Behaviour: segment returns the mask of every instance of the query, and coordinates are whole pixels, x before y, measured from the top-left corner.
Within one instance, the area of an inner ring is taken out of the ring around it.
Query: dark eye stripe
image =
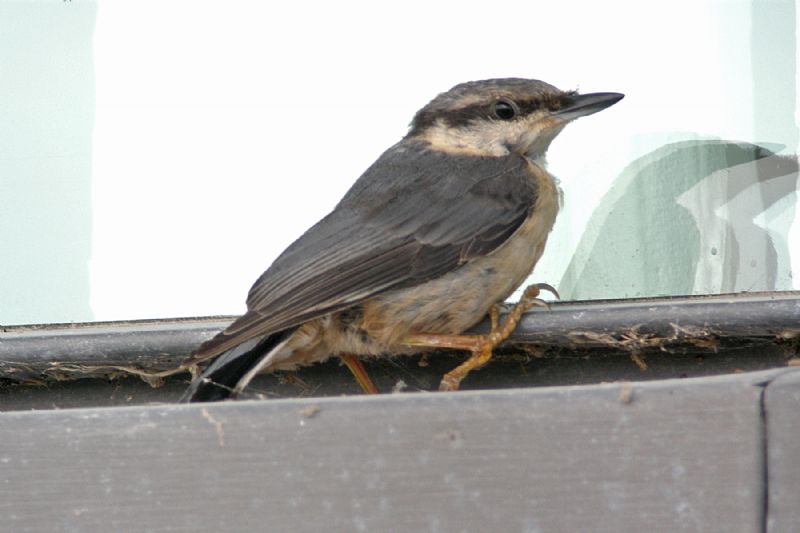
[[[495,109],[496,99],[490,102],[479,103],[452,110],[441,110],[435,111],[421,110],[413,120],[411,134],[416,133],[434,124],[437,120],[441,120],[451,127],[459,127],[466,126],[472,121],[481,119],[490,120],[497,120]],[[573,99],[575,92],[568,92],[555,95],[546,95],[539,97],[515,100],[519,111],[517,116],[523,116],[542,109],[556,110],[569,106]]]

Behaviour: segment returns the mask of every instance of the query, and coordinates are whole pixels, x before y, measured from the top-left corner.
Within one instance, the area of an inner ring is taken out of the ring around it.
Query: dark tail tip
[[[201,377],[194,380],[187,390],[181,397],[179,401],[181,403],[208,402],[225,400],[235,396],[232,388],[225,387],[209,378]]]
[[[241,379],[265,357],[269,354],[272,349],[295,330],[291,329],[247,341],[218,356],[202,373],[198,378],[193,381],[180,399],[180,403],[219,401],[235,397],[235,388]]]

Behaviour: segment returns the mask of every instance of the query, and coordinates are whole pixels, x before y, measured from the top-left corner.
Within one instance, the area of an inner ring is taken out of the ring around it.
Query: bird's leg
[[[489,310],[489,316],[491,328],[491,332],[492,331],[496,330],[499,326],[500,307],[499,304],[493,304]]]
[[[453,391],[459,389],[460,383],[469,372],[485,365],[492,357],[493,349],[507,339],[516,328],[519,321],[524,313],[534,306],[548,307],[547,303],[538,298],[541,289],[552,289],[549,285],[541,284],[527,286],[521,298],[506,316],[501,325],[499,321],[499,306],[493,305],[489,313],[492,329],[488,334],[481,336],[483,341],[467,360],[442,378],[439,389],[443,391]]]
[[[362,389],[367,394],[379,394],[378,390],[367,373],[366,370],[358,357],[350,354],[344,354],[339,356],[342,361],[349,369]]]
[[[516,327],[523,314],[534,306],[548,307],[548,304],[538,297],[542,289],[552,292],[558,298],[558,292],[548,284],[536,284],[527,287],[518,303],[514,305],[501,324],[499,320],[499,307],[496,303],[490,308],[489,315],[492,330],[486,335],[448,335],[426,334],[412,335],[404,339],[403,343],[408,345],[441,348],[468,349],[472,352],[471,357],[459,366],[445,375],[441,381],[439,389],[443,391],[458,390],[460,383],[471,370],[482,367],[491,359],[494,348],[508,338]]]

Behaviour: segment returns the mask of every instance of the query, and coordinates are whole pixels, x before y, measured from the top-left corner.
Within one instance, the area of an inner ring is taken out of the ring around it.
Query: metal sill
[[[711,375],[781,367],[792,363],[800,345],[800,291],[591,301],[555,302],[550,309],[536,309],[525,316],[509,342],[487,367],[470,375],[463,385],[466,390],[597,383],[624,380],[644,380]],[[234,317],[213,317],[90,323],[7,326],[0,329],[0,392],[6,408],[105,405],[174,401],[191,378],[187,373],[167,376],[196,346],[225,327]],[[286,373],[259,377],[248,392],[255,397],[329,396],[359,392],[346,370],[335,359],[290,375]],[[434,390],[442,374],[456,365],[463,355],[457,352],[442,352],[423,356],[369,360],[366,365],[381,390]],[[125,376],[137,376],[145,379],[115,379]],[[486,322],[475,329],[486,330]]]

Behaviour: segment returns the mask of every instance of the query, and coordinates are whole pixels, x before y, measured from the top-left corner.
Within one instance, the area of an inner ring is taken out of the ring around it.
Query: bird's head
[[[509,78],[477,81],[460,84],[435,98],[415,115],[408,137],[424,141],[434,149],[455,153],[484,156],[502,156],[514,153],[536,159],[543,157],[550,143],[566,124],[577,118],[595,113],[612,105],[624,97],[618,93],[595,93],[582,95],[572,91],[562,91],[551,85],[538,80]]]

